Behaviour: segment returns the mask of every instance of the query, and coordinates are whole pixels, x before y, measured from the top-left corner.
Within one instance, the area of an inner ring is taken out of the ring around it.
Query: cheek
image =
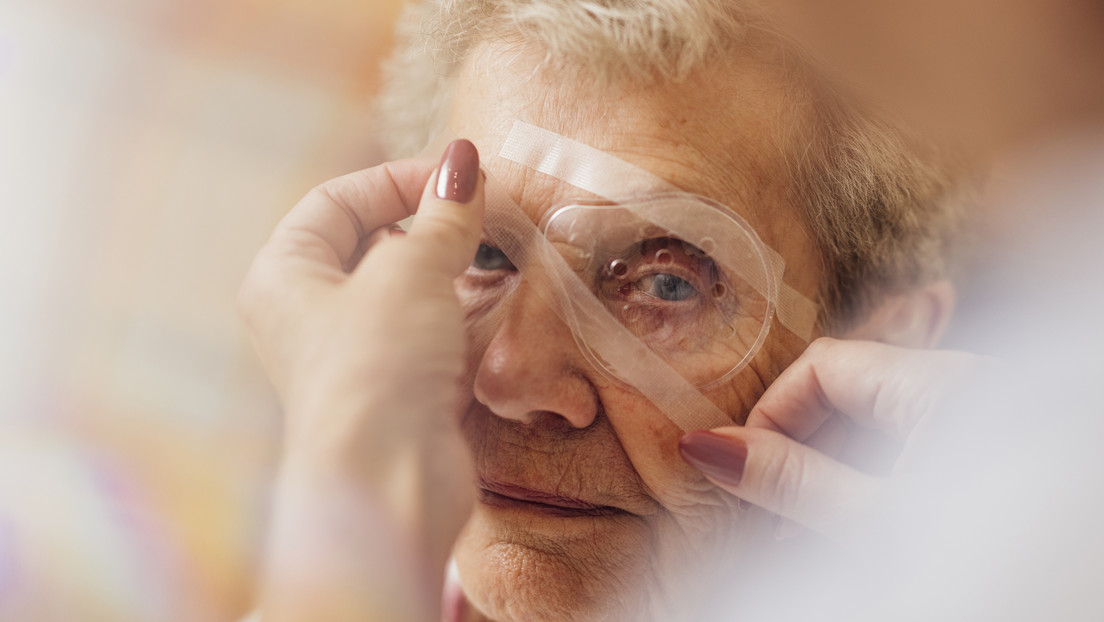
[[[687,550],[695,551],[710,546],[709,541],[721,526],[730,523],[738,509],[736,499],[712,485],[701,473],[684,462],[678,451],[678,443],[684,432],[653,405],[642,397],[619,388],[610,388],[601,395],[610,422],[644,489],[664,510],[655,522],[660,540],[665,544],[676,541]]]
[[[718,532],[732,531],[728,528],[742,511],[738,500],[710,483],[700,472],[687,464],[678,452],[678,443],[684,432],[642,396],[614,385],[600,389],[600,397],[606,408],[606,414],[645,490],[663,509],[665,515],[658,530],[666,534],[666,540],[679,539],[691,550],[715,547]],[[753,362],[731,381],[706,393],[706,397],[731,416],[735,425],[740,425],[770,383],[803,349],[804,342],[785,334],[775,334],[765,345]]]

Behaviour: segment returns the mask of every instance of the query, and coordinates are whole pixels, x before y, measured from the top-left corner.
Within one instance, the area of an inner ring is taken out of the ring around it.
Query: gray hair
[[[544,53],[543,67],[571,68],[600,84],[629,80],[641,82],[678,82],[700,66],[725,55],[747,40],[748,31],[759,26],[749,1],[727,0],[419,0],[408,7],[398,26],[396,51],[385,66],[385,85],[378,101],[382,144],[393,158],[416,154],[439,128],[449,101],[456,68],[480,41],[537,44]],[[817,245],[824,272],[819,294],[821,331],[829,335],[862,319],[883,295],[948,275],[952,251],[962,220],[962,201],[955,195],[950,170],[932,150],[924,150],[891,125],[855,111],[828,89],[816,88],[810,71],[804,71],[800,98],[811,102],[816,119],[802,143],[808,150],[790,156],[790,193]]]

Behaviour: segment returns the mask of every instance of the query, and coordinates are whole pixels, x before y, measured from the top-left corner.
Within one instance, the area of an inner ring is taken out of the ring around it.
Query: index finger
[[[284,256],[312,260],[340,270],[352,257],[361,238],[375,230],[408,217],[416,211],[423,188],[436,163],[428,159],[407,159],[390,162],[333,179],[314,188],[280,221],[266,245]]]
[[[746,427],[771,429],[803,442],[837,411],[858,425],[882,431],[898,439],[905,439],[922,419],[930,412],[978,366],[981,358],[961,352],[913,350],[872,342],[819,339],[775,380],[749,414]]]

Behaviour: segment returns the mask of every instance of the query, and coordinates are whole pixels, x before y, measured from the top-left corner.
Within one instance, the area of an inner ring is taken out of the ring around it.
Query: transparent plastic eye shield
[[[701,392],[734,376],[752,360],[764,342],[774,319],[805,341],[811,340],[817,313],[816,305],[783,282],[784,263],[739,215],[713,200],[684,192],[644,170],[584,144],[517,120],[501,145],[477,144],[487,171],[485,239],[471,269],[456,282],[473,340],[487,346],[509,315],[521,288],[534,291],[571,331],[578,346],[591,364],[611,379],[642,394],[685,431],[730,424],[732,420]],[[518,164],[598,197],[564,202],[549,209],[536,225],[489,172],[496,162]],[[448,131],[430,147],[436,150],[454,137]]]

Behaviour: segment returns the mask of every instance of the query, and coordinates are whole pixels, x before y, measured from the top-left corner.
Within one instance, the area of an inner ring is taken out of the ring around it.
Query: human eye
[[[472,263],[473,268],[484,271],[498,271],[502,270],[511,271],[516,271],[516,268],[502,250],[498,248],[485,243],[481,243],[478,248]]]
[[[640,243],[629,252],[622,254],[620,259],[614,260],[607,271],[607,276],[621,282],[617,287],[620,299],[638,299],[641,303],[650,302],[655,304],[688,302],[698,298],[709,277],[715,270],[714,263],[700,252],[677,240],[669,239],[655,239]]]
[[[644,295],[668,302],[680,302],[689,300],[699,295],[697,288],[687,280],[673,274],[659,273],[645,276],[635,283],[636,289]]]

